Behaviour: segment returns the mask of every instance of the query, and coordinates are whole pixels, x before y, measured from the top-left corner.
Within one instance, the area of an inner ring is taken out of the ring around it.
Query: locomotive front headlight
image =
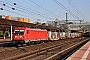
[[[14,36],[15,39],[17,36]]]
[[[20,36],[20,38],[24,38],[24,36]]]

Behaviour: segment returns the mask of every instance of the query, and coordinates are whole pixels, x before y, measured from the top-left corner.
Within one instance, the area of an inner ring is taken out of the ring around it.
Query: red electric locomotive
[[[27,43],[33,41],[47,40],[48,38],[48,34],[47,30],[41,29],[37,29],[25,28],[19,27],[21,28],[15,28],[14,30],[13,37],[13,41],[16,43]]]

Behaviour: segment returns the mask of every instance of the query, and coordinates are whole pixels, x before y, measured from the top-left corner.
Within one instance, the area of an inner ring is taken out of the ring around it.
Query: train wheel
[[[36,43],[33,41],[30,43],[33,45]]]
[[[49,42],[47,41],[49,40],[44,40],[45,43]]]
[[[30,40],[27,44],[29,46],[31,44]]]

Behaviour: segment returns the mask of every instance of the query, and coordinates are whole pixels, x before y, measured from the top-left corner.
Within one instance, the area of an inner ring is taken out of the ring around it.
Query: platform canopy
[[[50,29],[53,30],[63,30],[63,29],[51,27],[51,26],[38,25],[36,24],[23,22],[13,20],[9,20],[0,18],[0,27],[8,28],[11,26],[16,27],[27,27],[36,28],[40,28],[50,30]],[[0,29],[1,29],[2,28],[0,28]]]

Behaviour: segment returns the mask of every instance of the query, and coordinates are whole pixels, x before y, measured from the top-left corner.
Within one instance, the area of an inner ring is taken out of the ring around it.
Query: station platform
[[[65,60],[90,60],[90,41],[88,42],[78,50],[74,53],[68,58]]]
[[[4,42],[11,41],[10,38],[3,39],[5,38],[1,37],[0,38],[0,42]]]

